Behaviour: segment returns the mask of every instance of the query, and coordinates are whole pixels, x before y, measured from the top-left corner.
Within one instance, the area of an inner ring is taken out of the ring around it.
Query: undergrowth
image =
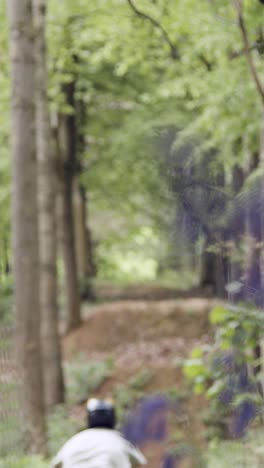
[[[185,376],[192,382],[195,393],[203,394],[208,400],[208,409],[204,421],[208,428],[207,435],[208,439],[223,438],[241,438],[245,436],[251,423],[260,423],[263,415],[263,399],[260,391],[261,375],[256,373],[256,369],[261,363],[255,356],[255,349],[258,344],[259,336],[263,331],[263,312],[247,305],[229,306],[218,306],[211,312],[210,319],[215,331],[214,342],[210,347],[193,349],[189,358],[184,365]]]
[[[48,461],[44,461],[42,458],[33,456],[24,456],[18,457],[11,456],[4,458],[0,459],[0,468],[49,468],[49,463]]]
[[[91,362],[81,353],[76,359],[70,362],[66,363],[64,367],[67,393],[67,398],[70,403],[74,403],[88,399],[93,393],[97,391],[101,384],[108,378],[113,367],[113,360],[111,357],[102,361]]]
[[[205,464],[206,468],[225,468],[229,467],[240,468],[263,468],[264,464],[264,447],[263,443],[264,429],[250,430],[248,434],[243,440],[237,441],[224,441],[211,444],[205,460]]]

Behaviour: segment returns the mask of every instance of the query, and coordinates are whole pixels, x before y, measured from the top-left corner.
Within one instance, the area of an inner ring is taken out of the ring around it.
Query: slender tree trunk
[[[221,297],[226,297],[226,287],[228,275],[228,262],[225,245],[226,238],[224,230],[215,223],[209,226],[204,225],[203,230],[205,238],[204,249],[202,254],[201,267],[200,285],[203,289],[205,287],[214,295]],[[208,217],[210,220],[210,211],[217,206],[217,212],[219,217],[223,214],[226,208],[226,200],[223,194],[219,193],[212,199],[209,198],[208,204],[206,208],[208,213]],[[225,184],[225,174],[224,167],[221,167],[217,176],[214,180],[215,186],[224,190]],[[207,202],[205,199],[205,205]]]
[[[73,212],[73,183],[76,170],[76,130],[75,113],[70,114],[60,114],[59,119],[58,137],[60,152],[60,172],[59,195],[59,236],[63,254],[65,277],[66,308],[65,313],[65,331],[67,332],[79,326],[81,322],[80,300],[79,291],[76,254],[75,249],[74,215]],[[72,82],[64,86],[64,91],[67,104],[74,110],[75,108],[75,83]]]
[[[225,256],[222,250],[222,245],[223,237],[220,231],[217,233],[212,234],[208,233],[205,238],[205,242],[201,260],[200,287],[204,290],[211,295],[214,295],[218,297],[226,297],[226,290],[225,288],[227,280],[227,269],[225,261]]]
[[[4,241],[3,245],[4,251],[4,274],[7,278],[8,275],[10,275],[11,269],[9,257],[9,243],[7,238],[5,238]]]
[[[245,229],[246,233],[246,254],[244,278],[244,299],[255,303],[256,305],[261,306],[262,302],[261,266],[260,262],[261,258],[261,241],[262,237],[261,228],[261,219],[260,215],[262,207],[261,206],[261,197],[260,193],[256,195],[252,193],[252,194],[248,199],[246,209],[246,225]],[[249,174],[254,170],[258,168],[260,160],[259,159],[259,155],[253,155],[250,161]]]
[[[74,198],[73,196],[74,206],[75,234],[75,241],[77,260],[78,275],[81,287],[82,299],[90,299],[94,300],[95,296],[92,286],[91,280],[96,274],[96,269],[94,260],[92,240],[91,231],[89,227],[88,199],[88,195],[75,177],[74,188]],[[77,148],[78,169],[78,173],[81,173],[82,169],[82,160],[87,148],[85,136],[85,130],[87,123],[87,103],[85,103],[81,96],[74,101],[75,108],[75,112]],[[78,57],[74,60],[78,61]]]
[[[215,278],[215,253],[210,250],[210,247],[212,247],[212,240],[208,234],[205,238],[204,248],[203,249],[201,261],[200,285],[201,288],[211,295],[215,295],[217,290]]]
[[[87,221],[87,212],[86,195],[80,186],[78,180],[75,178],[74,185],[74,195],[73,199],[74,205],[74,215],[75,237],[75,241],[77,265],[79,281],[81,285],[82,298],[87,299],[94,299],[94,294],[92,290],[91,279],[96,275],[96,270],[93,258],[93,250],[91,238],[91,235]]]
[[[236,283],[241,284],[241,288],[236,291],[229,292],[229,299],[234,302],[241,300],[243,295],[242,287],[243,267],[243,263],[238,254],[239,247],[245,233],[245,214],[244,209],[240,209],[235,212],[227,228],[228,234],[228,238],[232,244],[234,246],[229,253],[230,258],[229,262],[229,274],[228,272],[229,279],[229,283]],[[245,179],[244,171],[240,166],[234,165],[232,172],[232,185],[233,193],[234,197],[238,195],[242,188],[244,183],[244,177]]]
[[[89,195],[86,191],[86,193],[83,192],[83,195],[84,201],[86,205],[86,234],[88,246],[88,270],[90,277],[96,277],[97,272],[97,268],[96,266],[94,248],[92,234],[89,221],[90,220],[89,215]]]
[[[244,298],[246,301],[254,303],[256,306],[263,307],[263,293],[261,267],[261,241],[262,237],[261,220],[261,214],[262,210],[261,201],[262,196],[261,192],[256,196],[252,193],[253,200],[249,199],[247,204],[246,211],[246,255],[244,279]],[[256,345],[254,351],[254,357],[258,363],[253,370],[256,377],[261,371],[260,359],[262,354],[261,347],[261,342],[260,331],[256,329],[255,332],[255,337]],[[260,162],[259,155],[253,155],[250,162],[249,173],[258,167]],[[263,396],[262,384],[258,382],[258,388],[261,395]]]
[[[261,283],[262,287],[263,297],[264,299],[264,179],[262,180],[261,189],[261,209],[260,213],[261,223]],[[260,136],[260,163],[263,170],[264,167],[264,107],[262,113],[262,118]],[[264,303],[261,305],[264,306]]]
[[[54,202],[56,193],[55,186],[55,164],[54,151],[51,145],[51,134],[47,94],[47,78],[45,32],[46,10],[46,0],[33,0],[36,37],[35,43],[36,63],[36,77],[37,81],[36,92],[36,124],[39,194],[39,227],[40,249],[40,281],[41,325],[45,401],[47,409],[52,409],[55,405],[64,401],[64,391],[60,343],[58,327],[57,286],[56,257],[56,237],[55,206]]]
[[[13,229],[14,264],[17,355],[17,362],[22,375],[21,399],[23,419],[23,428],[27,436],[28,450],[34,453],[46,451],[46,440],[42,375],[42,365],[40,347],[40,315],[39,292],[39,263],[38,240],[37,187],[37,173],[35,139],[35,110],[34,106],[35,74],[32,5],[30,0],[7,0],[8,8],[10,37],[12,96],[12,109],[11,113],[12,121],[12,164],[13,192],[12,207]]]
[[[219,245],[219,251],[215,255],[215,275],[216,293],[217,297],[223,298],[227,298],[227,292],[226,287],[228,283],[228,259],[226,253],[226,248],[225,244],[227,239],[226,239],[221,229],[216,237],[217,241],[216,242],[216,246]]]
[[[74,205],[74,215],[75,237],[76,256],[77,262],[78,275],[81,280],[90,275],[89,266],[89,259],[88,244],[86,224],[86,207],[84,194],[82,192],[77,179],[75,179],[74,184],[74,195],[73,199]]]

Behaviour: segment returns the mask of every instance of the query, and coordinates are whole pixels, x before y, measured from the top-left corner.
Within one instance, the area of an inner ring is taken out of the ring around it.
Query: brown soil
[[[105,397],[111,395],[118,385],[124,385],[141,370],[146,369],[150,370],[152,377],[146,384],[144,388],[144,393],[158,393],[172,388],[187,395],[182,402],[180,413],[172,423],[171,434],[193,447],[203,448],[205,442],[202,437],[203,427],[201,420],[201,410],[206,407],[206,402],[200,397],[191,396],[186,393],[186,385],[179,363],[187,356],[192,348],[210,341],[210,328],[208,318],[208,314],[217,302],[213,299],[199,298],[188,299],[164,300],[156,301],[128,300],[89,306],[85,306],[83,313],[84,320],[82,326],[64,338],[63,345],[64,359],[69,360],[81,353],[86,355],[89,360],[101,360],[111,356],[114,361],[114,367],[109,377],[102,385],[98,392],[99,396]],[[164,451],[164,444],[149,444],[143,448],[148,460],[148,467],[159,468],[161,456]],[[194,466],[192,457],[186,457],[183,461],[181,467],[189,467]],[[78,418],[85,418],[85,409],[77,406],[74,410]]]

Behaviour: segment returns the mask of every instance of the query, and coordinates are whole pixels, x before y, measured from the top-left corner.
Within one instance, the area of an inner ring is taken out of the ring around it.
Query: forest
[[[152,468],[251,468],[264,466],[263,424],[264,410],[263,338],[264,332],[264,8],[264,0],[63,0],[0,0],[0,182],[0,468],[45,468],[66,440],[85,427],[87,398],[95,396],[115,399],[119,430],[131,442],[140,447]]]

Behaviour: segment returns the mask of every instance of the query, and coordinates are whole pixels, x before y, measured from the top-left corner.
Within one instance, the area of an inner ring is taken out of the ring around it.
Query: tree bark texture
[[[205,242],[201,260],[200,287],[204,290],[211,295],[224,298],[226,297],[226,291],[225,287],[227,283],[227,269],[225,255],[222,251],[222,233],[220,232],[213,236],[209,234],[205,236]]]
[[[52,409],[55,405],[64,402],[64,391],[60,343],[58,328],[57,283],[56,258],[56,208],[54,203],[56,192],[55,185],[56,181],[55,160],[54,150],[51,145],[51,133],[47,93],[46,41],[45,37],[46,5],[46,0],[33,0],[35,29],[36,34],[35,45],[36,67],[36,131],[38,170],[39,231],[40,249],[40,292],[41,314],[41,329],[43,364],[45,404],[48,410]]]
[[[79,326],[81,321],[80,301],[75,244],[74,219],[73,208],[73,183],[76,170],[76,124],[74,111],[75,107],[75,83],[71,82],[64,87],[65,98],[67,103],[73,110],[72,114],[59,114],[58,140],[60,156],[59,165],[59,189],[58,208],[59,230],[59,237],[63,255],[65,278],[66,308],[65,313],[65,331],[67,332]]]
[[[261,210],[260,214],[261,222],[261,281],[263,296],[264,298],[264,179],[262,180],[261,189]],[[262,117],[260,132],[260,163],[263,171],[264,165],[264,108],[263,106]],[[264,305],[263,303],[262,306]]]
[[[74,184],[74,194],[73,198],[74,210],[75,241],[78,275],[80,279],[90,276],[88,244],[88,240],[86,224],[86,206],[84,194],[82,192],[77,179],[75,179]]]
[[[41,354],[40,349],[40,314],[39,289],[38,215],[37,210],[37,170],[35,140],[35,109],[34,105],[35,75],[33,19],[31,0],[7,0],[9,21],[11,65],[12,97],[12,108],[11,112],[12,124],[11,140],[12,150],[12,183],[13,187],[12,210],[14,261],[15,295],[17,358],[17,363],[21,372],[22,386],[20,394],[22,407],[23,425],[27,439],[28,450],[33,453],[46,452],[46,442]]]
[[[77,178],[75,178],[74,185],[74,197],[73,195],[74,212],[75,242],[77,265],[79,281],[82,286],[81,290],[83,299],[93,299],[94,296],[90,282],[92,278],[96,275],[96,270],[93,255],[93,249],[91,237],[91,234],[88,223],[87,206],[87,195],[78,182]]]
[[[240,245],[245,234],[245,211],[244,207],[238,208],[235,206],[231,218],[228,223],[227,230],[227,240],[231,243],[232,249],[228,250],[230,259],[228,263],[228,282],[241,284],[241,286],[238,290],[229,292],[228,295],[229,300],[233,302],[241,301],[243,297],[242,278],[243,280],[243,262],[239,254]],[[237,196],[243,188],[245,176],[243,169],[237,165],[235,165],[232,170],[232,190],[234,199],[233,202],[235,204]]]

